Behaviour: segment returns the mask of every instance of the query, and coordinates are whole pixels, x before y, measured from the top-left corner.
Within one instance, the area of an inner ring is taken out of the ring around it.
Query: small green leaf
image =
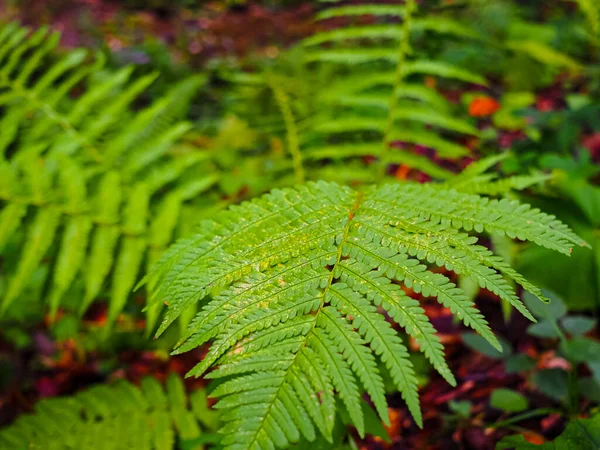
[[[363,399],[361,403],[362,403],[362,408],[364,419],[365,429],[366,433],[370,434],[373,436],[381,438],[384,442],[388,443],[392,442],[388,432],[384,426],[381,420],[373,409]]]
[[[455,413],[460,417],[465,419],[469,417],[472,407],[472,403],[468,401],[457,401],[451,400],[448,404],[450,410]]]
[[[532,379],[533,383],[540,392],[557,401],[562,402],[566,401],[568,397],[568,376],[567,372],[560,369],[546,369],[548,370],[543,370],[534,374]]]
[[[528,327],[527,332],[530,335],[541,338],[558,338],[560,335],[554,324],[548,320],[543,320]]]
[[[501,359],[506,358],[512,354],[512,348],[508,342],[500,337],[498,339],[503,349],[502,353],[493,347],[481,336],[473,332],[462,333],[463,343],[468,347],[489,357],[495,359]]]
[[[593,377],[586,377],[578,379],[578,383],[579,391],[582,396],[596,403],[600,403],[600,383]]]
[[[554,293],[545,289],[542,289],[542,293],[550,300],[549,304],[542,303],[538,298],[526,291],[523,296],[523,301],[534,316],[540,319],[557,320],[564,316],[567,312],[566,306],[560,297],[559,297]]]
[[[530,370],[535,367],[536,363],[534,359],[525,354],[516,354],[506,359],[505,364],[505,372],[508,374],[523,372]]]
[[[496,449],[535,450],[597,450],[600,446],[600,415],[596,414],[591,419],[579,419],[569,422],[564,432],[552,442],[539,445],[532,444],[526,441],[522,435],[509,436],[502,439],[497,445]]]
[[[494,408],[508,412],[512,412],[514,413],[523,411],[528,408],[528,401],[526,397],[515,391],[501,388],[493,391],[490,400],[490,405]]]
[[[582,336],[584,335],[596,327],[597,323],[596,319],[584,316],[568,316],[561,319],[561,324],[564,329],[570,334],[574,336]]]
[[[600,362],[600,342],[591,339],[583,338],[575,338],[561,344],[561,349],[574,363],[581,363]]]
[[[56,323],[52,328],[52,333],[54,337],[57,341],[64,341],[70,338],[74,338],[77,334],[79,330],[80,322],[76,317],[72,316],[66,316]]]
[[[569,95],[566,95],[565,99],[570,110],[578,110],[590,104],[591,100],[589,96],[580,94],[573,94]]]

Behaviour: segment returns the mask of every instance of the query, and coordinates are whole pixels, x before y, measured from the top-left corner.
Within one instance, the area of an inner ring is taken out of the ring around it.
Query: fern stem
[[[392,92],[389,99],[387,120],[383,138],[382,147],[379,159],[380,168],[377,174],[379,180],[385,177],[387,168],[387,162],[386,158],[394,126],[394,115],[398,102],[398,97],[397,93],[402,84],[404,76],[403,75],[404,65],[407,55],[411,52],[410,43],[410,30],[412,15],[417,8],[415,0],[406,0],[405,7],[405,14],[403,19],[402,34],[398,49],[398,57],[394,81],[392,88]]]
[[[363,192],[358,192],[355,202],[348,214],[348,218],[341,237],[336,256],[336,261],[330,271],[330,274],[320,300],[320,304],[317,310],[313,311],[313,318],[312,325],[309,331],[306,332],[304,341],[301,346],[295,354],[292,362],[286,371],[287,373],[285,379],[293,372],[293,366],[296,364],[298,355],[300,355],[303,348],[305,348],[311,337],[317,323],[316,317],[321,311],[325,305],[325,299],[327,291],[333,282],[336,268],[342,259],[343,255],[343,245],[346,241],[355,215],[363,199]],[[260,428],[259,428],[253,437],[250,443],[254,443],[257,439]],[[277,398],[284,384],[283,379],[275,396]],[[263,417],[267,417],[268,416],[273,405],[273,403],[269,405],[267,412]]]
[[[286,130],[286,141],[288,150],[292,158],[293,165],[296,183],[301,184],[305,182],[305,175],[303,166],[302,157],[299,146],[298,132],[295,119],[290,104],[290,100],[288,94],[278,84],[275,78],[269,76],[267,81],[273,93],[279,109],[283,117]]]

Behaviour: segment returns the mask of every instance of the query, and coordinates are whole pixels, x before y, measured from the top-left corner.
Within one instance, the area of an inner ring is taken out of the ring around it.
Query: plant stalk
[[[378,179],[385,177],[387,168],[387,154],[394,127],[394,116],[398,101],[398,91],[403,82],[404,76],[403,72],[407,55],[411,52],[410,41],[410,31],[412,15],[416,10],[417,6],[415,0],[406,0],[405,9],[405,15],[403,19],[402,32],[398,49],[398,58],[392,92],[388,105],[388,112],[386,124],[383,137],[382,148],[379,159],[380,169],[378,172]]]
[[[303,166],[302,157],[299,146],[298,132],[289,97],[283,88],[281,88],[273,77],[268,77],[268,83],[273,93],[279,109],[283,117],[286,130],[286,146],[292,158],[293,167],[295,176],[296,183],[301,184],[305,182],[305,175]]]

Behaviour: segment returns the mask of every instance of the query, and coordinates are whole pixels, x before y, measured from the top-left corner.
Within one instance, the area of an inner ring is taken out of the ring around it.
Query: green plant
[[[188,104],[203,82],[203,77],[192,77],[174,86],[168,94],[142,109],[136,105],[137,100],[158,75],[152,74],[131,81],[131,66],[114,72],[102,70],[103,58],[90,59],[84,50],[70,51],[57,60],[51,54],[58,42],[59,35],[42,28],[32,33],[14,23],[0,27],[0,103],[2,107],[0,149],[0,254],[9,270],[0,286],[2,300],[0,311],[5,314],[31,296],[26,290],[36,283],[53,316],[73,288],[77,292],[75,310],[83,313],[93,300],[104,296],[105,281],[110,277],[109,324],[117,319],[145,262],[151,263],[170,242],[175,231],[183,204],[211,187],[217,179],[205,154],[175,145],[192,125],[182,120]]]
[[[322,28],[275,63],[256,74],[243,73],[228,77],[236,83],[236,112],[249,121],[257,129],[280,133],[286,137],[288,152],[294,156],[295,179],[324,179],[345,183],[355,181],[369,182],[386,175],[389,164],[404,164],[440,179],[451,178],[452,172],[413,150],[415,146],[424,146],[435,151],[436,156],[442,159],[457,159],[468,154],[470,149],[456,140],[480,134],[436,88],[425,86],[424,77],[434,77],[447,87],[457,82],[487,85],[486,79],[480,75],[436,59],[437,54],[426,51],[423,36],[437,34],[450,38],[479,40],[480,36],[469,28],[440,15],[418,17],[415,2],[409,1],[406,5],[362,4],[326,7],[315,16]],[[365,164],[365,158],[378,158],[379,164]],[[259,104],[262,114],[256,114]],[[375,24],[359,25],[367,21]]]
[[[466,8],[455,8],[461,22],[468,22],[485,40],[485,46],[475,42],[447,43],[444,47],[439,59],[468,67],[475,71],[484,73],[517,93],[527,90],[546,87],[553,83],[558,73],[567,74],[574,76],[589,70],[588,66],[579,62],[584,60],[592,34],[587,34],[581,19],[572,13],[567,2],[555,2],[542,12],[534,2],[525,3],[501,0],[490,2],[482,0],[470,0],[465,3]]]
[[[372,155],[381,160],[375,171],[375,177],[380,179],[389,163],[406,164],[439,178],[446,178],[451,175],[425,157],[405,149],[393,148],[395,142],[432,148],[440,158],[455,159],[470,153],[466,147],[446,137],[464,135],[478,136],[478,130],[466,120],[457,117],[453,107],[438,91],[423,84],[422,78],[428,76],[484,85],[488,84],[482,76],[459,67],[437,60],[434,55],[423,54],[422,34],[440,34],[447,38],[462,38],[480,40],[480,36],[468,27],[439,15],[418,16],[416,2],[408,1],[404,6],[381,4],[334,5],[321,11],[317,16],[318,21],[344,20],[345,26],[319,31],[301,43],[305,51],[305,60],[310,64],[323,64],[332,66],[330,79],[326,81],[319,95],[320,109],[309,137],[306,152],[306,159],[343,158]],[[363,25],[360,20],[365,17],[374,19]],[[416,40],[419,53],[412,48]]]
[[[553,441],[538,445],[530,443],[521,435],[508,436],[502,439],[498,444],[496,448],[498,450],[504,449],[527,450],[592,450],[597,449],[600,444],[600,415],[596,413],[588,419],[576,419],[569,422],[564,432],[557,438]]]
[[[557,216],[591,244],[592,252],[583,252],[576,254],[572,260],[547,253],[538,248],[525,247],[518,253],[517,268],[534,281],[560,294],[571,310],[582,310],[596,308],[600,301],[600,285],[599,268],[600,254],[598,250],[599,239],[598,234],[600,223],[598,212],[600,207],[600,190],[592,181],[598,173],[598,167],[590,162],[586,152],[582,152],[579,158],[564,158],[557,155],[547,155],[542,162],[545,166],[553,169],[556,174],[546,193],[535,198],[526,196],[525,199],[537,206]],[[536,267],[542,260],[546,266],[546,270],[537,272]],[[579,268],[574,274],[571,270],[572,266]]]
[[[70,397],[46,399],[38,403],[34,414],[21,416],[14,424],[0,431],[0,448],[8,450],[35,449],[72,449],[83,450],[104,448],[109,449],[119,448],[168,450],[181,447],[182,441],[203,443],[218,441],[218,437],[210,433],[220,425],[217,413],[209,409],[204,390],[195,390],[188,397],[180,377],[171,372],[166,383],[166,390],[155,378],[147,377],[142,380],[140,388],[124,380],[111,385],[98,385]],[[204,434],[203,429],[210,431]]]
[[[357,191],[332,183],[318,182],[292,189],[279,190],[216,215],[214,220],[203,222],[198,233],[173,245],[146,278],[152,293],[151,304],[166,303],[168,307],[159,334],[184,312],[201,301],[204,305],[179,342],[176,353],[185,352],[214,339],[207,356],[188,374],[198,376],[216,364],[209,378],[229,378],[210,395],[223,397],[215,407],[225,410],[224,444],[232,449],[282,447],[303,437],[314,440],[316,427],[328,439],[335,414],[333,390],[338,392],[360,435],[364,430],[359,402],[362,387],[369,395],[382,419],[389,424],[382,380],[376,362],[379,357],[386,366],[418,425],[422,424],[415,376],[405,344],[377,308],[381,307],[420,344],[422,351],[437,371],[452,385],[456,382],[445,361],[441,343],[419,303],[404,293],[400,283],[423,295],[435,298],[498,349],[502,348],[482,315],[458,287],[443,275],[429,269],[437,265],[468,277],[507,301],[528,318],[534,319],[515,294],[507,277],[542,299],[543,293],[463,230],[494,233],[531,242],[570,255],[573,245],[587,245],[554,217],[509,200],[491,200],[450,190],[410,184],[386,184]]]
[[[463,342],[466,346],[492,359],[503,360],[505,373],[510,374],[519,374],[528,378],[527,386],[551,400],[555,405],[528,409],[527,398],[517,392],[506,389],[497,389],[493,391],[490,400],[490,405],[507,413],[521,413],[502,418],[490,424],[490,428],[525,429],[515,426],[519,422],[536,417],[557,414],[570,418],[577,416],[581,411],[582,401],[599,402],[600,395],[600,345],[596,339],[584,337],[597,326],[597,320],[581,315],[568,315],[565,303],[553,292],[542,290],[543,294],[551,300],[550,304],[541,304],[534,295],[527,292],[523,295],[524,303],[538,321],[527,328],[527,334],[543,340],[547,345],[553,339],[557,345],[556,354],[565,364],[560,367],[538,369],[535,359],[526,354],[517,352],[508,342],[502,340],[502,353],[492,347],[483,339],[473,333],[463,333]],[[592,375],[586,377],[580,367],[585,364]]]

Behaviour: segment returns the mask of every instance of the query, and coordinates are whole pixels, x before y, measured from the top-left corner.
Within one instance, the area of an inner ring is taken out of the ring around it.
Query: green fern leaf
[[[148,377],[143,379],[140,388],[122,380],[112,385],[98,385],[70,397],[45,399],[36,404],[35,414],[20,416],[14,424],[0,431],[0,448],[5,449],[27,448],[32,449],[86,449],[126,447],[137,450],[167,450],[175,448],[176,439],[193,440],[201,436],[202,431],[192,410],[207,411],[206,396],[193,395],[188,398],[184,390],[182,380],[171,373],[167,379],[166,391],[156,379]]]
[[[47,208],[38,212],[29,230],[24,248],[15,273],[11,279],[6,293],[2,301],[1,312],[5,312],[10,305],[18,296],[22,291],[34,270],[39,264],[51,245],[60,222],[61,214],[56,208]]]
[[[510,301],[524,314],[532,318],[511,289],[504,275],[536,293],[540,291],[466,233],[487,231],[534,242],[567,254],[573,246],[586,244],[553,217],[512,201],[499,201],[429,186],[388,184],[358,192],[332,183],[318,182],[292,189],[278,190],[224,212],[201,224],[198,234],[179,242],[169,249],[147,277],[153,292],[151,305],[166,302],[167,309],[159,334],[194,303],[203,306],[178,343],[177,353],[191,350],[212,340],[210,351],[188,375],[199,376],[216,364],[217,368],[208,377],[228,379],[212,393],[217,397],[226,423],[222,433],[241,432],[224,438],[226,448],[259,448],[290,445],[301,437],[314,439],[314,427],[326,437],[330,436],[333,411],[332,391],[338,391],[360,433],[365,432],[358,404],[360,388],[368,393],[383,421],[388,422],[385,392],[376,357],[385,363],[417,423],[421,423],[416,378],[401,339],[376,308],[380,306],[420,344],[420,348],[438,372],[453,385],[455,381],[444,360],[443,349],[436,332],[416,300],[410,299],[396,283],[401,283],[419,293],[437,299],[493,345],[500,347],[483,316],[463,292],[445,276],[429,269],[432,264],[470,276],[483,287]]]
[[[0,146],[0,251],[18,262],[8,273],[8,289],[3,299],[2,312],[28,287],[30,275],[42,268],[50,272],[51,280],[43,294],[54,316],[84,263],[88,265],[83,276],[85,294],[79,308],[81,314],[103,293],[105,282],[109,278],[110,322],[114,322],[128,299],[150,245],[159,245],[158,252],[171,242],[176,215],[159,242],[153,242],[149,226],[155,213],[164,218],[165,213],[152,207],[154,200],[179,197],[181,203],[191,200],[214,185],[216,176],[201,169],[203,176],[190,181],[184,172],[207,161],[206,155],[173,152],[173,147],[190,128],[190,124],[180,120],[195,93],[204,81],[204,77],[191,77],[178,84],[167,94],[140,111],[135,111],[134,102],[158,75],[152,74],[130,81],[133,70],[130,66],[113,73],[104,70],[99,83],[93,79],[104,66],[102,57],[89,62],[85,50],[70,51],[58,58],[53,53],[59,37],[44,27],[32,32],[15,24],[0,26],[0,102],[2,106]],[[84,87],[83,94],[73,92],[74,86]],[[122,205],[123,196],[130,198],[130,206]],[[145,183],[144,193],[138,188]]]

